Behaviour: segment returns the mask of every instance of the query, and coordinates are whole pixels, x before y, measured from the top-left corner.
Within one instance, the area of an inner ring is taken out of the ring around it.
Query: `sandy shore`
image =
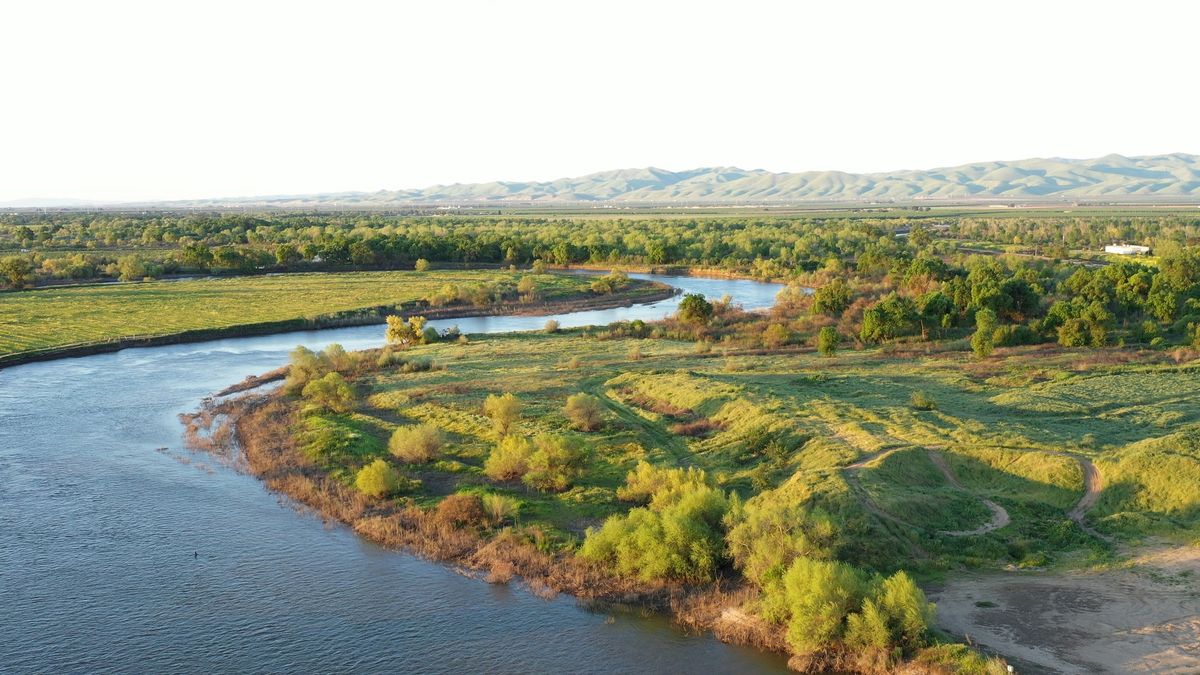
[[[938,622],[943,629],[1014,658],[1018,672],[1098,673],[1200,673],[1200,547],[1173,547],[1144,552],[1121,569],[1075,573],[1015,571],[966,576],[952,579],[929,595],[938,607]]]

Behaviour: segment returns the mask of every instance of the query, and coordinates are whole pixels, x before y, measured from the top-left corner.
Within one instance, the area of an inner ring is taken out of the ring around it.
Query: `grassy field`
[[[833,360],[802,353],[740,356],[697,353],[693,343],[673,340],[603,339],[574,330],[560,334],[476,336],[469,343],[428,345],[408,352],[406,358],[430,358],[437,367],[424,373],[387,368],[359,379],[363,400],[352,414],[311,416],[307,424],[342,430],[349,449],[330,470],[348,482],[363,463],[387,455],[387,438],[398,425],[429,421],[445,431],[450,439],[437,461],[406,470],[423,484],[413,496],[424,506],[456,492],[501,493],[520,499],[522,524],[543,526],[557,546],[574,547],[588,527],[630,508],[615,493],[637,462],[702,468],[745,499],[764,492],[834,513],[846,524],[838,556],[872,569],[916,568],[932,573],[955,566],[1090,565],[1111,559],[1115,543],[1150,534],[1191,541],[1200,535],[1200,388],[1195,387],[1196,368],[1164,361],[1140,365],[1085,362],[1077,353],[1029,349],[983,365],[956,351],[897,358],[881,351],[847,352]],[[524,435],[568,431],[563,405],[568,396],[581,391],[597,396],[605,409],[601,430],[581,435],[594,449],[581,479],[563,493],[540,492],[516,483],[497,483],[485,477],[482,466],[498,438],[481,410],[486,395],[512,392],[525,404],[517,431]],[[1094,460],[1107,486],[1086,520],[1101,536],[1086,533],[1067,514],[1085,494],[1079,456]],[[961,536],[992,518],[985,499],[1001,506],[1012,522],[979,536]],[[909,402],[914,391],[924,392],[935,408],[917,411]],[[940,456],[954,483],[933,463]]]
[[[24,352],[138,336],[157,336],[196,330],[228,328],[243,325],[300,319],[381,306],[394,306],[425,298],[448,284],[465,287],[502,282],[515,286],[522,273],[494,271],[368,272],[295,274],[95,285],[0,294],[0,356]],[[566,275],[541,275],[537,278],[543,301],[561,299],[587,290],[588,279]]]

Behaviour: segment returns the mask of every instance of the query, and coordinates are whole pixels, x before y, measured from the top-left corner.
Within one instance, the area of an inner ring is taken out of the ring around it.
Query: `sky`
[[[836,169],[857,172],[928,168],[988,160],[1200,152],[1200,91],[1195,44],[1200,2],[840,2],[582,2],[269,2],[265,1],[81,2],[40,1],[0,3],[0,202],[46,198],[129,201],[414,188],[444,183],[552,179],[618,168],[653,166],[675,170],[714,166],[790,171]]]

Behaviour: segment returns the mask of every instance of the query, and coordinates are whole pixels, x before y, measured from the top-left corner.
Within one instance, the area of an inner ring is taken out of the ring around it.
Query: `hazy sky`
[[[677,169],[722,165],[785,171],[817,169],[876,171],[1039,156],[1091,157],[1105,154],[1200,153],[1200,71],[1196,45],[1200,3],[1126,2],[683,2],[251,2],[59,2],[40,0],[0,4],[0,201],[44,197],[133,200],[400,188],[455,182],[550,179],[608,169],[649,166]]]

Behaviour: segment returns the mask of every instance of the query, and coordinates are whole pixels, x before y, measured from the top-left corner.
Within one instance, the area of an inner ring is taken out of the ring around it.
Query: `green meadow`
[[[246,325],[307,319],[381,307],[392,307],[429,298],[451,284],[460,289],[487,287],[514,290],[523,274],[505,271],[436,271],[425,272],[403,271],[289,274],[105,284],[44,289],[0,294],[0,356],[136,337],[171,335],[187,331],[234,328]],[[586,291],[589,281],[569,275],[536,275],[541,300],[559,300]]]

